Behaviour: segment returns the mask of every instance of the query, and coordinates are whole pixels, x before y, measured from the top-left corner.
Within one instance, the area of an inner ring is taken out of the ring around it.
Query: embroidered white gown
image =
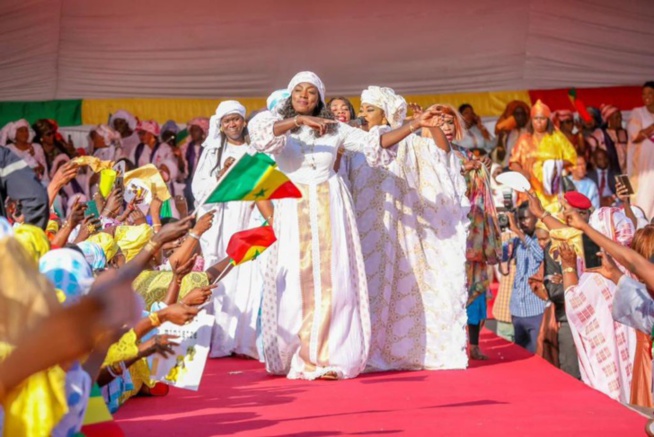
[[[368,291],[359,238],[350,195],[342,179],[335,174],[333,166],[339,147],[364,153],[372,165],[391,161],[394,153],[379,147],[379,136],[339,123],[335,132],[316,138],[312,130],[303,126],[296,132],[276,137],[273,133],[273,125],[280,117],[265,111],[250,122],[251,143],[258,150],[274,154],[279,167],[301,191],[302,199],[282,199],[276,204],[274,224],[277,241],[269,250],[264,285],[262,324],[265,360],[268,372],[286,375],[292,379],[315,379],[329,372],[335,372],[339,378],[353,378],[363,371],[368,357],[370,334],[370,319],[368,307]]]
[[[359,153],[346,157],[346,174],[341,173],[349,182],[352,192],[369,287],[372,336],[367,371],[434,369],[459,369],[467,367],[466,341],[466,299],[465,255],[469,205],[465,195],[466,185],[460,173],[460,163],[451,152],[447,154],[437,147],[432,140],[411,135],[398,145],[397,158],[387,167],[371,168]]]
[[[258,358],[256,343],[257,333],[257,321],[261,299],[261,278],[258,270],[259,260],[254,260],[235,267],[222,279],[213,293],[213,304],[210,308],[217,319],[212,334],[210,357],[223,357],[234,353]],[[215,213],[212,227],[201,238],[200,242],[206,268],[218,262],[226,256],[226,249],[230,239],[234,233],[255,227],[261,224],[260,215],[253,201],[235,201],[198,207],[201,215],[213,209]],[[206,145],[197,167],[192,183],[193,192],[196,202],[202,201],[217,185],[216,168],[219,145],[219,141]],[[245,145],[239,146],[228,143],[221,157],[221,168],[229,157],[237,159],[247,152],[249,146]]]

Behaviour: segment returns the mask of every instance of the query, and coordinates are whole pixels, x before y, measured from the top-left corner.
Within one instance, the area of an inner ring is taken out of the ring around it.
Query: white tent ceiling
[[[0,0],[0,100],[36,100],[113,97],[194,97],[265,96],[272,90],[284,86],[295,72],[307,69],[316,71],[325,81],[329,94],[357,94],[369,84],[387,85],[407,94],[600,86],[635,84],[654,79],[654,0],[472,0],[464,1],[406,0],[394,2],[370,0],[320,2],[296,0],[247,0],[237,1],[187,0]]]

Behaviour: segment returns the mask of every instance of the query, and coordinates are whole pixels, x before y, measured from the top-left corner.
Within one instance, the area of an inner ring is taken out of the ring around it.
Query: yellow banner
[[[82,100],[82,123],[88,125],[94,125],[108,123],[110,115],[120,109],[127,110],[140,119],[145,120],[153,119],[160,123],[172,120],[178,123],[185,123],[194,117],[203,116],[208,117],[215,113],[215,109],[221,101],[229,99],[157,99],[153,98],[133,99],[98,99]],[[457,108],[464,103],[472,104],[477,114],[483,117],[496,117],[500,116],[509,102],[513,100],[521,100],[531,105],[528,91],[503,91],[424,95],[405,95],[406,102],[414,102],[426,107],[436,103],[447,103]],[[263,97],[248,97],[246,98],[228,98],[237,100],[245,106],[248,113],[265,108],[267,99]],[[360,96],[349,97],[357,112],[360,105]]]

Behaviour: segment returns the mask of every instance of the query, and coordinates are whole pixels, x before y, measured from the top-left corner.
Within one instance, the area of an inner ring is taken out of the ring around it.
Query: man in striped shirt
[[[529,209],[528,202],[524,202],[517,208],[516,215],[509,214],[510,229],[518,236],[513,241],[508,243],[511,247],[509,252],[515,259],[515,276],[510,303],[510,310],[515,333],[515,343],[534,353],[546,302],[533,293],[528,281],[530,277],[536,274],[544,258],[544,253],[537,240],[535,233],[537,219]]]

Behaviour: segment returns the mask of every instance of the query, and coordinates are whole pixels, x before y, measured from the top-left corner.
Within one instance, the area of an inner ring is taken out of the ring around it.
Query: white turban
[[[120,134],[111,127],[107,125],[99,125],[93,129],[95,133],[103,138],[106,145],[109,146],[113,145],[116,146],[120,145],[121,139]]]
[[[280,89],[273,92],[267,99],[267,106],[268,110],[272,112],[279,105],[283,104],[287,100],[290,95],[289,91],[285,89]]]
[[[135,130],[137,125],[137,120],[132,114],[125,110],[120,109],[111,115],[109,123],[113,127],[115,119],[122,119],[126,121],[128,125],[131,130]]]
[[[325,95],[326,93],[324,84],[321,80],[315,73],[311,72],[305,71],[296,74],[291,80],[287,88],[289,95],[297,85],[301,83],[309,83],[313,85],[318,89],[320,96],[322,102],[325,103]]]
[[[8,123],[3,127],[1,136],[0,145],[5,145],[9,140],[15,143],[16,131],[20,128],[25,126],[28,130],[29,134],[28,138],[28,142],[31,142],[34,136],[33,132],[28,122],[24,119],[20,119],[20,120],[13,122]]]
[[[228,100],[220,103],[216,110],[215,115],[211,116],[209,123],[209,132],[203,144],[203,147],[218,147],[220,144],[220,123],[223,117],[233,114],[238,114],[245,118],[246,110],[242,104],[234,100]]]
[[[407,104],[405,100],[402,96],[396,94],[394,90],[390,88],[371,86],[362,92],[361,99],[361,103],[375,106],[383,110],[386,118],[393,129],[400,127],[406,117],[407,111]]]
[[[219,122],[224,117],[231,114],[238,114],[245,118],[246,112],[246,108],[242,104],[237,101],[233,100],[227,100],[220,103],[217,108],[215,114],[216,120]]]

